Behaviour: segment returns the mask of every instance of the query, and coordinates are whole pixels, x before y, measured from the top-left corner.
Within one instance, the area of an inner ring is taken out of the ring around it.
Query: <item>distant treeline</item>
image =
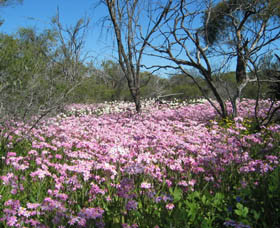
[[[0,34],[0,89],[2,106],[9,114],[13,109],[15,113],[27,107],[37,107],[44,104],[48,108],[53,106],[54,102],[62,102],[58,98],[62,97],[66,103],[92,103],[117,100],[131,101],[132,100],[127,81],[118,63],[111,60],[106,60],[98,67],[91,63],[81,61],[69,51],[72,47],[64,47],[58,37],[58,32],[47,30],[39,34],[33,29],[22,28],[15,35]],[[189,70],[196,80],[196,82],[182,73],[174,74],[167,77],[162,77],[146,72],[141,72],[141,81],[140,92],[141,98],[157,98],[162,96],[166,99],[193,100],[203,97],[201,90],[198,90],[197,82],[209,98],[214,98],[211,90],[202,76],[194,70]],[[276,82],[272,85],[264,82],[260,83],[256,81],[248,84],[243,90],[242,97],[247,98],[256,98],[258,94],[262,98],[267,98],[271,96],[272,87],[275,91],[279,91],[279,82]],[[225,100],[229,99],[230,95],[236,87],[236,79],[235,72],[215,74],[213,80],[218,91]],[[272,58],[265,57],[262,62],[260,80],[270,79],[275,70],[279,70],[279,63]]]
[[[97,70],[84,78],[80,86],[75,89],[70,97],[70,101],[76,103],[87,103],[108,101],[117,100],[131,100],[131,96],[125,79],[117,63],[110,60],[102,64],[102,69],[98,71]],[[171,99],[175,98],[181,100],[195,100],[203,97],[203,95],[191,78],[188,77],[182,74],[174,74],[166,78],[160,77],[156,75],[152,75],[147,72],[142,72],[142,85],[140,94],[142,98],[157,98],[165,95],[164,99]],[[215,83],[219,91],[226,100],[228,98],[228,94],[236,87],[235,72],[229,72],[214,76]],[[258,81],[248,84],[244,90],[242,97],[245,98],[249,98],[253,99],[257,97],[258,91]],[[270,84],[262,82],[259,89],[260,98],[265,99],[271,96]],[[211,91],[203,78],[197,75],[196,78],[202,88],[210,98],[214,98]],[[265,71],[263,74],[263,79],[268,77]]]

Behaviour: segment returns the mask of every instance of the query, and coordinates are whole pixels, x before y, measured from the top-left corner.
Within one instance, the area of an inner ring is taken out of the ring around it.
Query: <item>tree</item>
[[[39,35],[37,35],[33,29],[21,29],[18,33],[17,37],[13,37],[8,35],[1,35],[1,51],[0,55],[1,85],[1,118],[3,121],[3,117],[12,118],[15,122],[19,120],[24,121],[34,115],[33,107],[40,105],[42,97],[42,88],[39,89],[39,83],[44,79],[43,75],[47,72],[49,61],[47,58],[51,53],[47,50],[54,45],[54,35],[47,31]]]
[[[172,1],[168,0],[165,6],[161,8],[157,6],[158,2],[153,5],[151,2],[143,0],[104,0],[103,2],[108,10],[110,21],[113,28],[116,39],[118,51],[118,59],[121,68],[127,81],[128,87],[136,108],[137,113],[141,111],[140,92],[140,77],[141,75],[140,70],[142,63],[142,59],[144,52],[147,47],[147,43],[151,37],[157,30],[160,25],[164,20]],[[154,6],[158,7],[157,10],[152,8]],[[144,17],[149,21],[145,22]],[[148,16],[146,17],[145,12]]]
[[[141,77],[142,79],[140,88],[142,97],[147,98],[145,99],[153,98],[157,98],[161,96],[167,91],[168,83],[168,79],[165,79],[158,76],[149,72],[145,71],[143,72],[141,72]]]
[[[257,92],[258,92],[256,101],[255,106],[255,112],[256,128],[257,130],[261,129],[261,126],[268,126],[272,121],[276,122],[280,120],[279,112],[280,108],[280,102],[279,104],[280,94],[279,90],[280,86],[280,60],[279,56],[275,53],[276,60],[274,60],[273,56],[268,54],[263,57],[259,62],[259,63],[254,65],[255,73],[257,80],[257,86],[258,84]],[[260,100],[259,102],[261,84],[260,81],[265,81],[267,85],[267,96],[270,100],[270,107],[266,110],[269,110],[264,115],[258,116],[259,110],[259,106]],[[260,79],[262,75],[266,80]]]
[[[2,135],[10,135],[16,127],[19,122],[25,125],[30,130],[36,126],[42,118],[55,113],[59,109],[63,108],[67,101],[67,97],[80,82],[86,69],[83,64],[84,57],[82,52],[84,39],[84,32],[87,27],[88,21],[79,20],[76,25],[65,29],[61,24],[57,15],[53,21],[53,27],[39,34],[35,30],[23,28],[18,31],[17,36],[1,35],[0,40],[0,104],[1,146],[5,144],[6,137]],[[12,126],[13,123],[17,124]]]
[[[243,90],[249,82],[256,81],[257,77],[250,78],[248,72],[249,70],[253,71],[253,63],[257,60],[260,55],[260,53],[270,45],[277,42],[280,37],[280,0],[263,0],[259,1],[253,0],[248,0],[244,1],[238,0],[225,0],[220,2],[205,12],[204,19],[204,36],[206,44],[208,44],[213,47],[213,51],[217,51],[217,47],[222,50],[222,54],[228,56],[228,58],[234,57],[236,60],[236,70],[235,70],[237,86],[235,94],[231,98],[234,115],[237,115],[236,101],[241,95]]]
[[[111,98],[111,100],[120,100],[123,95],[124,91],[126,94],[128,91],[128,87],[126,83],[126,79],[124,74],[118,62],[115,62],[111,60],[106,60],[108,61],[103,61],[102,66],[102,72],[101,76],[103,81],[109,89],[110,88],[113,92]]]
[[[191,78],[187,77],[183,74],[178,73],[180,74],[175,74],[170,77],[168,82],[169,84],[168,89],[168,93],[171,94],[175,94],[177,99],[178,98],[184,100],[189,100],[189,101],[198,99],[202,97],[202,95],[200,91],[194,83]],[[202,78],[197,78],[201,86],[201,87],[205,89],[205,83]]]
[[[205,97],[222,117],[227,117],[226,99],[218,89],[218,86],[223,86],[232,105],[232,113],[234,117],[238,114],[236,104],[237,99],[241,97],[243,90],[249,82],[257,82],[257,76],[253,74],[254,70],[254,65],[263,52],[273,48],[273,44],[277,43],[280,37],[279,8],[279,1],[275,0],[267,1],[258,1],[250,0],[246,1],[232,0],[223,0],[215,4],[216,1],[205,1],[207,0],[189,2],[183,1],[175,1],[176,6],[173,11],[169,11],[169,15],[172,15],[165,28],[161,28],[161,35],[164,40],[163,44],[150,43],[149,45],[159,54],[152,54],[173,62],[176,66],[154,66],[156,67],[173,68],[179,70],[187,76],[191,78]],[[235,60],[236,64],[235,74],[236,86],[233,93],[227,86],[229,84],[220,81],[217,86],[213,76],[219,74],[226,72],[228,68]],[[218,105],[211,101],[197,80],[187,71],[190,67],[198,70],[212,92]]]
[[[174,7],[169,12],[168,22],[165,24],[166,26],[160,30],[160,34],[163,41],[159,44],[150,42],[149,45],[156,53],[152,53],[151,55],[165,59],[174,63],[175,64],[154,66],[152,67],[165,68],[172,68],[181,71],[181,73],[192,79],[194,83],[199,89],[204,96],[222,117],[227,117],[227,111],[225,103],[223,99],[218,92],[213,80],[213,71],[210,59],[207,55],[208,45],[201,41],[201,27],[198,23],[198,18],[201,18],[205,6],[199,2],[192,2],[187,4],[186,1],[176,1]],[[200,84],[198,78],[191,73],[190,69],[196,69],[204,79],[207,85],[213,94],[218,103],[218,106],[211,100],[205,90]]]

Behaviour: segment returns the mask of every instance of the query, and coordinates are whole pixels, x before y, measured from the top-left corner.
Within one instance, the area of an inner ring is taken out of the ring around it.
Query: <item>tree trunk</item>
[[[239,52],[237,58],[236,75],[236,80],[238,85],[242,84],[246,79],[246,65],[243,55],[240,53]],[[239,95],[240,97],[240,94]]]
[[[135,87],[131,84],[133,83],[129,80],[128,79],[128,84],[129,90],[133,100],[134,104],[135,104],[136,112],[139,113],[141,112],[141,105],[140,94],[140,90],[138,86]]]
[[[137,113],[140,113],[141,111],[141,103],[139,94],[140,93],[136,94],[134,102],[135,104]]]
[[[207,83],[214,95],[216,99],[219,104],[221,111],[220,110],[219,114],[222,118],[226,118],[228,114],[227,115],[227,111],[225,103],[218,92],[216,88],[213,84],[211,80],[211,75],[210,75],[207,73],[202,72]]]
[[[222,99],[220,95],[215,87],[212,83],[208,83],[211,89],[214,94],[214,95],[216,98],[217,102],[218,102],[221,109],[221,116],[222,118],[226,118],[228,114],[227,115],[227,111],[225,103]]]
[[[135,88],[134,90],[132,89],[130,89],[132,97],[133,97],[133,100],[135,104],[136,112],[139,113],[141,112],[141,108],[140,93],[139,88]]]
[[[234,117],[238,116],[237,105],[237,100],[240,99],[242,92],[243,89],[246,85],[247,84],[246,79],[246,67],[247,63],[245,62],[244,57],[241,52],[241,50],[237,51],[239,52],[237,58],[236,75],[236,79],[237,85],[236,92],[232,100],[232,105],[233,117]]]
[[[237,96],[233,96],[235,97],[233,98],[231,103],[232,105],[233,118],[234,116],[235,118],[238,114],[237,107]]]

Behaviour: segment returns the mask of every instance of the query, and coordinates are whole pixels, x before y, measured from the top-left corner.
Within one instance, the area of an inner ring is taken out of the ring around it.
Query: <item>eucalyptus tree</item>
[[[175,7],[169,11],[169,20],[165,27],[160,29],[160,33],[163,41],[160,45],[155,42],[148,43],[156,52],[150,54],[154,56],[159,56],[174,63],[170,66],[163,66],[161,65],[153,67],[171,67],[181,71],[184,74],[192,79],[205,97],[222,117],[226,117],[228,114],[225,100],[230,99],[234,116],[238,115],[236,104],[237,99],[241,97],[243,90],[249,82],[257,81],[257,77],[249,73],[249,71],[254,72],[254,65],[258,60],[261,55],[269,50],[277,48],[277,43],[280,36],[279,9],[280,7],[279,0],[263,0],[258,1],[252,0],[243,1],[239,0],[230,0],[214,1],[210,0],[192,1],[180,0],[182,1],[174,1]],[[233,93],[228,88],[227,82],[217,83],[223,86],[227,95],[225,98],[219,91],[213,76],[221,72],[227,72],[232,65],[235,65],[235,69],[236,87]],[[189,72],[189,67],[198,70],[212,92],[218,104],[212,102],[204,91],[199,82]]]
[[[240,98],[243,90],[249,82],[257,81],[256,75],[252,77],[249,76],[248,72],[254,72],[254,66],[263,52],[267,52],[273,48],[279,46],[280,30],[280,0],[224,0],[210,8],[205,12],[204,19],[204,35],[205,41],[213,51],[219,52],[229,58],[234,57],[236,62],[235,70],[237,86],[236,91],[233,96],[230,97],[232,102],[234,115],[237,114],[236,102],[237,98]]]
[[[164,21],[172,2],[171,0],[164,1],[164,7],[160,7],[163,3],[159,1],[137,0],[102,0],[101,2],[106,6],[109,16],[109,20],[115,35],[118,52],[118,60],[127,82],[130,93],[135,104],[136,111],[141,112],[140,90],[141,84],[141,69],[143,56],[144,52],[147,47],[147,44],[151,37],[159,28]]]
[[[155,65],[152,67],[161,68],[172,68],[190,78],[199,89],[202,94],[222,117],[227,117],[227,111],[224,100],[219,93],[214,83],[213,77],[214,73],[213,66],[211,63],[211,58],[207,52],[209,47],[204,41],[202,34],[202,30],[200,20],[208,6],[204,2],[198,1],[193,1],[189,2],[182,0],[184,1],[175,1],[173,8],[169,12],[168,20],[163,28],[159,31],[162,42],[150,42],[149,46],[155,51],[150,53],[150,55],[162,58],[174,64],[160,65]],[[212,101],[201,84],[201,80],[197,80],[202,77],[213,94],[218,103],[218,106]],[[200,77],[193,76],[191,69],[195,69],[199,72]]]

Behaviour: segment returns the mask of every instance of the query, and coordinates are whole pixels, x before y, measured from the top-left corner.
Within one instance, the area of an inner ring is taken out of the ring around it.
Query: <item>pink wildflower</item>
[[[193,179],[188,182],[188,183],[190,186],[194,186],[196,182],[197,181]]]
[[[27,203],[27,208],[30,209],[35,209],[39,207],[41,205],[38,203]]]
[[[57,159],[62,159],[64,157],[60,154],[56,154],[55,157]]]
[[[142,182],[140,187],[143,189],[150,189],[151,188],[151,184],[147,182]]]
[[[15,216],[10,216],[12,217],[7,217],[7,225],[13,227],[11,226],[16,226],[17,224],[17,217]]]
[[[175,205],[171,203],[169,203],[166,205],[166,209],[171,210],[175,207]]]

